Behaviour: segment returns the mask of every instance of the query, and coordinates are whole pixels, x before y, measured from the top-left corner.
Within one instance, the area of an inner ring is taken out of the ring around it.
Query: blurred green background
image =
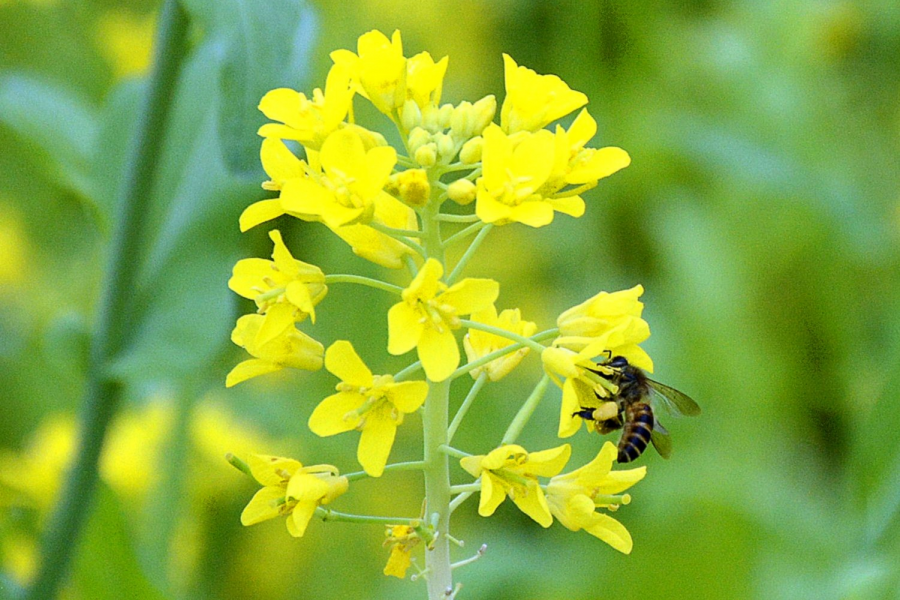
[[[587,195],[588,211],[579,221],[561,216],[548,228],[504,227],[491,234],[469,273],[500,279],[499,308],[517,306],[543,330],[563,310],[598,292],[643,285],[657,378],[692,395],[705,410],[700,420],[666,420],[676,449],[668,463],[647,452],[648,477],[631,491],[635,501],[617,514],[636,540],[627,557],[586,534],[539,527],[506,502],[492,519],[479,518],[472,499],[455,514],[456,534],[468,542],[459,559],[488,543],[487,556],[456,573],[465,598],[555,599],[642,598],[878,599],[900,597],[900,442],[900,310],[900,5],[893,0],[741,2],[700,0],[663,4],[647,0],[587,2],[374,0],[352,3],[244,0],[184,0],[192,19],[191,54],[182,74],[159,180],[142,208],[151,234],[139,260],[142,278],[133,295],[142,317],[133,342],[115,366],[129,390],[102,461],[103,484],[65,591],[68,598],[422,598],[425,586],[383,577],[382,529],[314,521],[304,539],[293,540],[278,521],[243,529],[238,516],[255,487],[222,459],[225,452],[260,451],[358,470],[348,437],[317,439],[305,426],[311,410],[336,382],[328,373],[280,373],[224,390],[224,376],[243,354],[227,340],[236,315],[252,310],[225,287],[233,263],[242,257],[270,254],[264,228],[239,235],[236,217],[260,192],[256,103],[265,90],[283,85],[306,91],[323,84],[331,49],[350,48],[367,29],[401,30],[407,57],[422,50],[450,58],[444,102],[503,95],[502,51],[541,73],[554,73],[588,96],[600,129],[592,144],[627,148],[634,163]],[[148,65],[157,1],[0,0],[0,450],[0,593],[8,596],[34,572],[36,535],[59,500],[59,479],[72,447],[84,376],[85,352],[111,234],[117,188]],[[319,312],[315,335],[319,340],[350,339],[375,372],[394,372],[409,361],[386,354],[385,295],[335,285]],[[454,444],[476,454],[492,449],[541,370],[531,355],[511,377],[484,390]],[[295,255],[330,272],[379,273],[318,227],[284,218],[278,223]],[[356,484],[338,508],[350,512],[418,514],[422,482],[411,473]],[[521,438],[529,449],[557,446],[558,390],[553,389]],[[417,416],[401,429],[392,459],[418,459]],[[575,466],[597,453],[600,437],[573,437]],[[469,380],[454,386],[458,404]]]

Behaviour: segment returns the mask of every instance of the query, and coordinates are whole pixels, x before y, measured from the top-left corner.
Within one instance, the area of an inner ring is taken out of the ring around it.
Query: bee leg
[[[583,419],[588,420],[593,420],[594,409],[586,408],[582,408],[582,410],[574,412],[572,415],[573,417],[577,416]]]

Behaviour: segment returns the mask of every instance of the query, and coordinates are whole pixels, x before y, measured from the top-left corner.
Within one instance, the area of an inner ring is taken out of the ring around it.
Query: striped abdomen
[[[655,418],[650,405],[643,402],[635,402],[627,405],[624,410],[625,420],[623,432],[618,445],[618,455],[617,462],[622,463],[627,463],[639,458],[650,442]]]

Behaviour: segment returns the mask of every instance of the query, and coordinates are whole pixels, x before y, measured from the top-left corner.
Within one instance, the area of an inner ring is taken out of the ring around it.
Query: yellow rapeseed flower
[[[351,72],[345,66],[334,65],[328,73],[324,92],[316,87],[310,100],[304,94],[287,88],[281,88],[270,91],[260,101],[259,108],[268,119],[280,122],[263,125],[257,133],[262,137],[295,140],[310,150],[319,151],[330,134],[337,130],[349,111],[354,93],[350,85]]]
[[[482,152],[483,175],[477,179],[476,214],[482,221],[499,225],[518,222],[534,227],[544,226],[552,222],[555,209],[577,217],[581,214],[570,210],[569,203],[541,195],[539,191],[544,186],[553,169],[555,145],[553,134],[545,130],[534,133],[522,132],[510,137],[498,126],[491,124],[483,132],[484,145]]]
[[[402,107],[407,97],[407,60],[403,55],[402,41],[399,31],[395,31],[390,40],[380,31],[374,30],[361,35],[357,43],[357,53],[342,49],[334,51],[330,55],[335,64],[347,69],[359,86],[359,93],[370,100],[383,114],[392,115],[398,108]]]
[[[526,67],[517,65],[511,57],[504,54],[506,96],[501,109],[501,126],[504,131],[511,134],[520,131],[536,131],[587,104],[588,100],[585,94],[573,90],[556,75],[540,75]]]
[[[327,294],[324,274],[317,266],[295,259],[285,245],[279,231],[273,230],[268,233],[274,244],[274,248],[271,261],[257,258],[241,259],[234,267],[233,274],[228,283],[230,289],[242,296],[255,301],[261,312],[265,312],[272,304],[286,302],[296,308],[294,319],[297,323],[308,316],[315,322],[315,307]]]
[[[391,548],[391,553],[383,572],[387,576],[392,576],[403,579],[411,563],[411,551],[422,541],[414,527],[407,525],[387,526],[385,534],[386,538],[383,545]]]
[[[533,335],[536,330],[536,323],[522,320],[519,309],[507,309],[498,314],[493,304],[487,308],[471,315],[472,320],[505,330],[526,337]],[[515,343],[508,338],[471,328],[464,338],[464,346],[469,363],[494,352]],[[514,368],[518,365],[530,349],[526,346],[490,362],[484,366],[473,369],[470,373],[473,378],[477,378],[482,372],[486,373],[490,381],[497,381],[503,378]]]
[[[337,341],[329,347],[325,355],[325,368],[343,381],[336,386],[338,393],[325,398],[315,409],[309,419],[309,428],[319,436],[329,436],[357,429],[361,431],[357,455],[358,461],[369,475],[377,478],[382,474],[393,444],[397,427],[402,423],[404,415],[416,411],[424,402],[428,392],[428,384],[423,381],[416,381],[395,383],[391,375],[374,376],[362,361],[348,341]]]
[[[543,491],[540,487],[537,477],[551,477],[559,473],[568,461],[572,449],[567,443],[552,449],[532,453],[528,453],[522,446],[512,444],[502,446],[485,455],[471,456],[461,459],[461,466],[474,477],[481,477],[481,490],[479,506],[479,515],[490,517],[507,496],[515,503],[520,510],[544,527],[549,527],[553,520]]]
[[[297,215],[307,220],[321,221],[332,228],[353,224],[371,222],[374,213],[376,196],[386,195],[383,189],[397,160],[396,151],[390,146],[380,146],[366,149],[364,142],[356,130],[346,127],[333,133],[323,143],[320,157],[322,173],[315,177],[303,177],[286,180],[281,191],[281,206],[285,212]]]
[[[273,372],[289,367],[313,371],[322,367],[324,348],[321,343],[295,328],[294,309],[287,304],[281,303],[270,307],[265,316],[256,314],[246,315],[239,318],[231,336],[233,342],[247,350],[254,358],[243,361],[233,368],[226,377],[226,387],[230,387],[254,377]]]
[[[329,465],[316,465],[305,468],[299,461],[281,457],[251,454],[246,461],[254,478],[264,487],[258,491],[244,509],[241,515],[241,524],[248,526],[280,516],[287,516],[287,528],[292,537],[302,537],[317,507],[328,504],[348,490],[349,485],[346,477],[340,476],[336,467]]]
[[[459,316],[483,310],[494,303],[499,293],[499,283],[490,279],[467,278],[449,287],[441,281],[444,267],[437,260],[428,259],[412,282],[402,293],[402,301],[391,308],[388,313],[389,338],[388,350],[391,354],[400,355],[416,348],[426,374],[431,381],[443,381],[458,367],[460,359],[459,349],[452,331],[460,327]]]
[[[571,472],[553,477],[546,487],[546,497],[551,512],[564,526],[573,531],[584,530],[607,543],[624,554],[630,554],[633,545],[631,535],[621,523],[606,514],[597,512],[596,508],[607,508],[614,510],[620,504],[629,504],[630,495],[613,496],[631,487],[646,475],[646,467],[612,472],[611,467],[617,455],[617,448],[610,442],[605,442],[600,452],[590,463]]]

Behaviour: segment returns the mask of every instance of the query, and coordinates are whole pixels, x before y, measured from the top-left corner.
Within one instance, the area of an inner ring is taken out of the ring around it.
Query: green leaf
[[[304,83],[308,73],[309,54],[315,38],[316,18],[308,4],[294,0],[228,0],[220,3],[222,12],[227,16],[227,48],[221,73],[220,86],[222,103],[219,124],[224,150],[225,162],[231,172],[248,173],[258,168],[259,140],[247,133],[256,131],[265,122],[265,118],[256,108],[263,95],[271,89],[282,87],[297,89]]]
[[[74,597],[96,600],[118,600],[125,598],[132,600],[162,600],[167,597],[150,582],[138,559],[129,526],[119,500],[107,486],[101,483],[98,487],[92,516],[86,527],[74,567],[73,584],[77,591]]]
[[[92,107],[68,90],[56,85],[26,75],[12,74],[0,78],[0,121],[24,139],[31,142],[44,167],[63,188],[75,191],[92,210],[97,210],[94,203],[95,189],[90,174],[97,141],[98,118]]]

